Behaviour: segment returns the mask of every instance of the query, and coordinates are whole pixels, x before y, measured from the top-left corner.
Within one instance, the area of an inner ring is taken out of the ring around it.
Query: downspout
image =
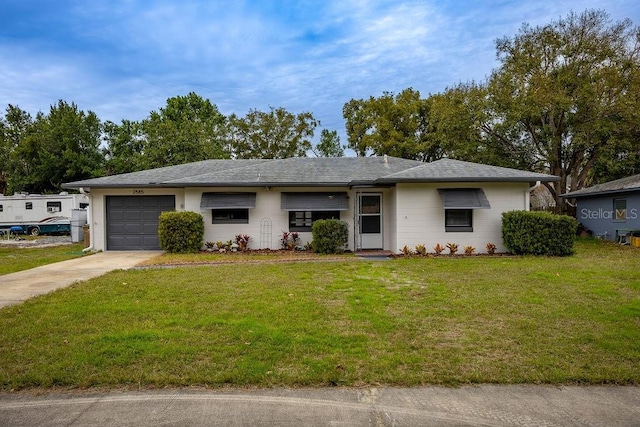
[[[525,205],[526,209],[524,210],[529,211],[530,209],[530,195],[532,191],[533,191],[540,186],[541,186],[541,181],[537,181],[535,185],[527,189],[525,193]]]
[[[94,228],[92,222],[93,222],[92,217],[93,203],[92,196],[90,192],[86,192],[83,187],[79,187],[79,192],[82,194],[87,196],[89,200],[89,208],[87,212],[87,222],[89,225],[89,238],[90,242],[89,246],[83,249],[82,252],[92,252],[94,248]]]

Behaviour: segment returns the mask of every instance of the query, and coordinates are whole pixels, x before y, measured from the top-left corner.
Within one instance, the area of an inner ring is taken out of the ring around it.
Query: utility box
[[[87,213],[86,209],[71,209],[71,219],[70,223],[71,227],[71,239],[73,243],[77,243],[85,240],[85,234],[82,230],[83,226],[87,224]]]

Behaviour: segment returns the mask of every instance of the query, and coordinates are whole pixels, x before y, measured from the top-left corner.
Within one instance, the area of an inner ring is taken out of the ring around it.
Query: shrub
[[[404,245],[404,247],[400,249],[400,252],[404,255],[410,255],[412,254],[412,250],[411,249],[408,245]]]
[[[456,253],[458,250],[458,244],[456,243],[447,243],[446,248],[450,249],[449,250],[449,253],[452,255],[456,254]]]
[[[476,250],[475,247],[471,246],[464,246],[464,251],[466,255],[472,255],[475,251]]]
[[[560,256],[566,256],[573,254],[573,244],[578,224],[574,218],[564,215],[557,215],[546,212],[530,211],[511,211],[502,214],[502,237],[506,248],[513,254],[526,254]]]
[[[486,249],[487,253],[491,255],[495,254],[497,247],[496,245],[490,242],[486,244]]]
[[[348,226],[346,222],[335,219],[328,219],[324,220],[318,220],[314,221],[312,226],[313,246],[314,252],[326,254],[341,253],[344,251],[344,247],[348,240]]]
[[[297,247],[300,242],[299,234],[296,232],[289,232],[283,231],[281,241],[281,248],[285,250],[293,250]]]
[[[239,246],[239,250],[242,251],[247,251],[249,248],[249,242],[251,239],[250,235],[244,234],[239,234],[235,236],[235,243]]]
[[[440,255],[444,250],[446,248],[439,243],[437,243],[435,247],[434,245],[434,252],[438,255]]]
[[[189,211],[178,212],[176,211],[162,212],[159,218],[158,229],[159,242],[162,249],[170,253],[194,253],[199,251],[203,247],[204,229],[204,221],[202,215]]]
[[[425,245],[416,245],[415,251],[416,253],[416,255],[426,256],[427,254],[427,249]]]

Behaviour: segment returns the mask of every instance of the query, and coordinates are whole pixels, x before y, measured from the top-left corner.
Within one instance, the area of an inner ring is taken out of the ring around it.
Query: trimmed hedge
[[[169,211],[167,212],[162,212],[159,218],[158,233],[161,248],[170,253],[194,253],[199,252],[203,245],[204,233],[204,221],[201,214],[189,211]]]
[[[344,253],[344,247],[348,240],[348,226],[346,222],[336,219],[327,219],[325,220],[317,220],[313,222],[312,229],[312,234],[313,240],[312,244],[314,252],[326,254]]]
[[[547,212],[531,211],[510,211],[502,214],[502,236],[505,247],[513,254],[525,254],[559,256],[567,256],[573,253],[574,238],[577,228],[577,223],[575,219],[569,216],[552,214]]]

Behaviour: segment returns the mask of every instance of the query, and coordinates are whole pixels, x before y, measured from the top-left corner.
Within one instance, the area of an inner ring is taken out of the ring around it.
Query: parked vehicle
[[[57,195],[41,195],[22,193],[17,193],[12,196],[6,196],[0,195],[0,230],[4,230],[3,234],[10,232],[14,234],[28,234],[32,235],[47,234],[71,234],[71,223],[70,218],[74,209],[85,209],[89,203],[88,196],[81,194],[71,194],[64,192]]]
[[[36,223],[27,223],[19,225],[14,225],[10,226],[9,230],[11,234],[28,234],[34,236],[43,234],[56,235],[69,235],[71,232],[71,223],[69,218],[65,217],[50,217]]]

